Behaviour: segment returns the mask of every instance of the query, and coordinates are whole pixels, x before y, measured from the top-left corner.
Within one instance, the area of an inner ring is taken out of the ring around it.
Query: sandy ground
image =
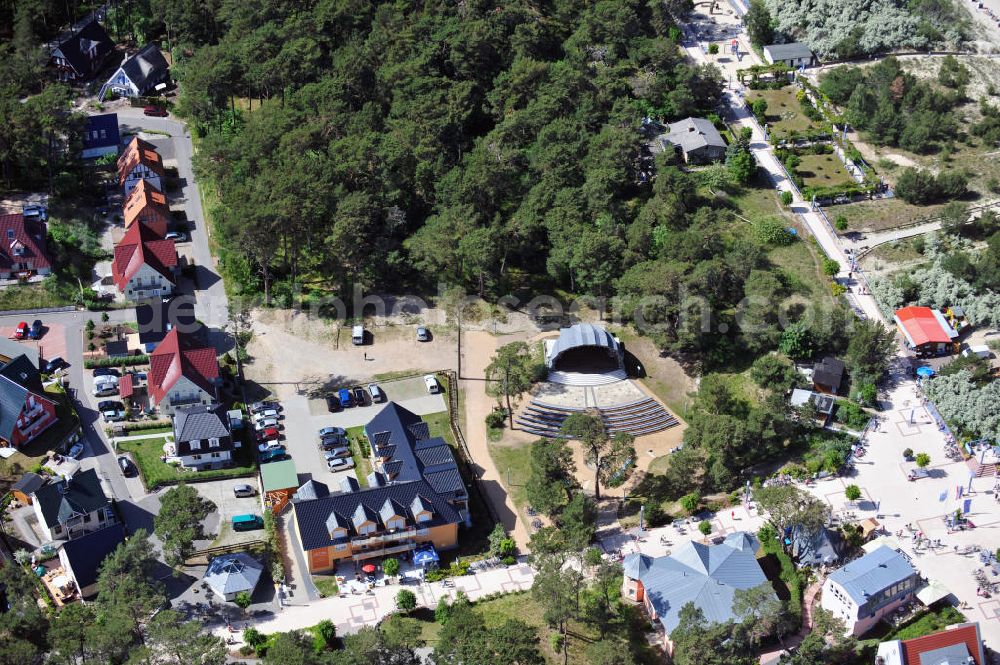
[[[487,499],[497,511],[504,526],[513,537],[520,551],[527,552],[529,536],[525,523],[501,481],[501,476],[490,454],[485,419],[496,403],[494,399],[486,394],[485,371],[498,345],[498,339],[484,331],[471,331],[463,335],[463,364],[460,384],[464,394],[466,418],[466,438],[469,450],[480,472],[481,485],[487,494]]]

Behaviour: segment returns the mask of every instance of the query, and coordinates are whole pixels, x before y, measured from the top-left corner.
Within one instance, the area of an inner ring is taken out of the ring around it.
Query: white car
[[[117,377],[99,377],[100,380],[96,380],[93,391],[93,396],[104,396],[113,395],[118,393],[118,381]]]
[[[425,384],[427,389],[430,394],[437,394],[440,390],[440,386],[435,376],[430,374],[423,376]]]
[[[328,467],[331,472],[335,472],[354,468],[354,461],[350,458],[335,458],[327,460]]]
[[[367,386],[367,389],[373,403],[379,403],[385,400],[385,394],[377,384],[372,383]]]
[[[259,420],[254,423],[254,427],[255,431],[262,431],[269,428],[277,428],[278,423],[277,418],[271,417]]]
[[[252,417],[255,422],[259,421],[264,419],[271,418],[277,419],[279,415],[277,410],[272,408],[260,411],[254,413]]]

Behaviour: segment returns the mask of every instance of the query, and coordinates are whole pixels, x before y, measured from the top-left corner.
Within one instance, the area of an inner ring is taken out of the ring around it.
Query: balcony
[[[416,533],[416,527],[411,527],[391,533],[386,533],[374,536],[360,536],[352,538],[350,542],[353,550],[365,547],[370,548],[374,546],[381,547],[388,543],[393,543],[413,537]]]
[[[376,558],[414,550],[416,547],[416,543],[412,541],[405,543],[405,544],[387,547],[382,547],[377,549],[357,550],[357,548],[353,548],[352,560],[357,561],[372,558]]]

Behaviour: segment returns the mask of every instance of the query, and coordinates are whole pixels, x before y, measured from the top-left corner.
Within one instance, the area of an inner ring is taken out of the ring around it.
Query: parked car
[[[277,440],[272,440],[258,445],[258,451],[262,453],[270,450],[278,448],[283,446],[282,442]]]
[[[260,463],[265,463],[284,459],[287,452],[284,447],[276,447],[274,448],[270,448],[260,453],[259,458]]]
[[[331,437],[321,439],[317,447],[322,450],[329,450],[342,447],[347,446],[348,442],[345,438],[333,436]]]
[[[33,322],[28,332],[28,337],[31,339],[36,340],[41,338],[43,333],[43,325],[41,319],[37,319],[33,321]]]
[[[72,446],[69,450],[67,454],[70,457],[74,459],[79,459],[82,455],[84,451],[84,446],[83,442],[78,442]]]
[[[274,409],[265,409],[260,411],[254,412],[252,417],[255,422],[270,418],[277,419],[279,415],[278,411]]]
[[[359,406],[366,406],[366,391],[361,387],[359,386],[352,389],[353,398],[356,405]]]
[[[440,390],[440,386],[435,376],[430,374],[423,376],[425,384],[427,389],[430,394],[437,394]]]
[[[238,498],[243,497],[250,497],[255,496],[256,492],[252,486],[248,484],[238,484],[233,487],[234,496]]]
[[[179,231],[172,231],[165,234],[164,238],[167,239],[173,240],[176,242],[185,242],[189,239],[186,233]]]
[[[51,374],[69,365],[60,355],[46,362],[45,371],[46,374]]]
[[[365,331],[363,325],[354,325],[352,328],[352,343],[355,345],[363,345],[365,340]]]
[[[335,472],[354,468],[354,460],[347,458],[334,458],[327,461],[327,466],[330,471]]]
[[[28,326],[26,322],[23,321],[18,324],[14,333],[14,338],[20,340],[25,339],[28,333]]]
[[[377,384],[373,383],[368,385],[367,389],[370,396],[373,404],[383,402],[385,399],[385,394]]]
[[[354,406],[353,399],[352,395],[349,389],[344,388],[338,391],[338,398],[342,407],[347,408]]]
[[[95,377],[108,376],[119,377],[120,373],[118,369],[107,367],[98,367],[93,370],[93,376]]]
[[[231,521],[232,527],[234,531],[245,531],[261,529],[263,528],[264,524],[262,517],[254,514],[245,514],[232,517]]]
[[[118,381],[117,377],[99,377],[94,386],[93,393],[94,396],[108,396],[118,393]]]
[[[273,401],[262,401],[251,404],[249,409],[252,414],[262,410],[269,410],[281,411],[282,408],[279,402]]]
[[[426,342],[431,340],[430,331],[425,327],[421,326],[416,329],[416,335],[417,341],[422,342]]]
[[[145,116],[164,117],[168,116],[168,111],[161,107],[154,105],[148,105],[144,107],[143,112]]]
[[[327,406],[328,411],[332,413],[340,411],[342,408],[338,396],[334,395],[327,395],[325,398]]]
[[[103,401],[98,404],[98,409],[105,421],[110,422],[119,422],[125,420],[126,415],[124,405],[120,402],[108,400],[110,401]]]
[[[119,456],[117,459],[120,468],[124,476],[129,477],[135,475],[135,468],[131,461],[127,457],[123,456]]]
[[[347,458],[352,456],[350,449],[345,447],[339,447],[325,452],[324,455],[325,459],[328,460],[338,458]]]
[[[276,418],[271,417],[258,420],[254,424],[254,429],[257,431],[261,431],[266,429],[275,428],[275,430],[278,426],[278,422]]]
[[[280,433],[278,429],[274,427],[270,427],[258,432],[258,440],[263,441],[269,441],[276,440],[280,438]]]
[[[331,426],[322,428],[318,432],[319,437],[326,437],[332,435],[337,435],[342,437],[346,436],[347,433],[345,429],[341,427],[336,427]]]

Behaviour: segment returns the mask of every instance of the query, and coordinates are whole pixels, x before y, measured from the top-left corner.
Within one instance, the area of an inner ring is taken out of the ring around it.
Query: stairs
[[[679,421],[656,401],[647,397],[633,402],[607,407],[596,407],[609,434],[626,433],[636,436],[655,433],[677,425]],[[564,420],[573,413],[586,410],[582,408],[565,407],[532,400],[516,419],[521,428],[534,435],[552,438],[569,438],[559,432]]]
[[[551,371],[548,374],[547,381],[555,384],[574,386],[592,386],[607,385],[628,379],[625,370],[615,370],[610,372],[598,373],[585,373],[573,372]]]

